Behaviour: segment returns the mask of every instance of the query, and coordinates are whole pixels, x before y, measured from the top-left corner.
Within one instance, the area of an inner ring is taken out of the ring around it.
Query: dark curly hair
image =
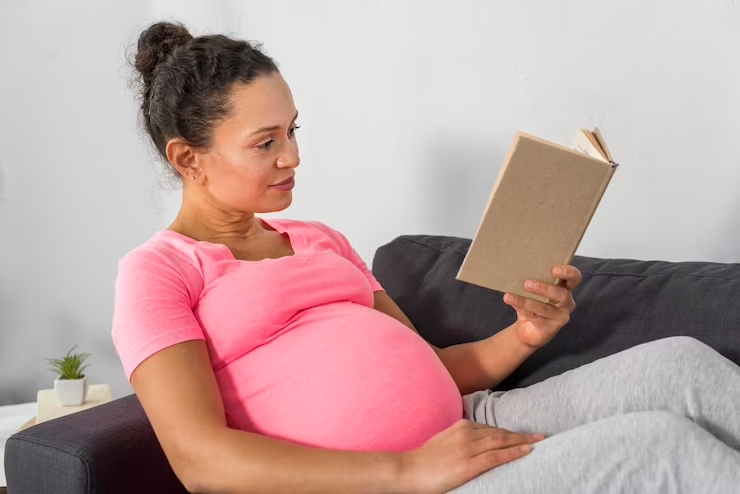
[[[171,138],[179,137],[196,147],[210,148],[213,126],[230,114],[229,96],[234,84],[248,84],[258,77],[278,72],[277,64],[260,50],[262,46],[220,35],[212,35],[193,37],[181,23],[160,22],[150,26],[140,34],[133,62],[138,78],[141,103],[141,119],[144,127],[162,158],[167,162],[166,145]]]

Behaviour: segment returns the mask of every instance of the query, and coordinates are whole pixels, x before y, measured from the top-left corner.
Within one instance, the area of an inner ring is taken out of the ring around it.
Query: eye
[[[267,150],[274,141],[275,140],[270,139],[270,140],[263,144],[256,146],[260,149]]]
[[[296,130],[300,128],[301,127],[297,125],[293,127],[292,127],[289,132],[289,136],[292,137],[295,135]]]

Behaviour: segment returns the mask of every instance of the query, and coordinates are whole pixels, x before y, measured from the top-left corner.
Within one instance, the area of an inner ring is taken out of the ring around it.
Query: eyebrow
[[[267,132],[269,132],[280,129],[282,127],[279,125],[275,125],[271,126],[268,126],[260,128],[249,134],[247,137],[250,137],[260,133]],[[295,121],[298,117],[298,112],[296,112],[296,114],[291,123]]]

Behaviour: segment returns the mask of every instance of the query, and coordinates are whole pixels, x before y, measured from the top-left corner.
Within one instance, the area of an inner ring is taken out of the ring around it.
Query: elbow
[[[173,455],[168,455],[170,464],[175,475],[188,493],[207,494],[217,492],[223,492],[222,486],[214,483],[219,477],[217,470],[218,466],[214,464],[213,458],[203,453],[209,447],[202,447],[192,444],[180,449]]]
[[[184,463],[177,466],[174,464],[172,465],[175,475],[188,493],[206,494],[214,491],[209,484],[208,479],[203,470],[195,467],[187,466]]]
[[[217,465],[212,462],[199,467],[180,467],[175,473],[182,485],[188,493],[199,494],[222,494],[234,492],[243,492],[242,483],[244,479],[236,479],[231,475],[219,470]]]
[[[232,435],[230,430],[225,427],[206,427],[190,428],[187,434],[178,434],[178,439],[173,443],[165,451],[173,472],[187,492],[202,494],[237,492],[243,492],[244,471],[233,467],[237,464],[238,450],[234,448],[234,441],[229,439]]]
[[[202,468],[184,468],[182,467],[175,471],[175,474],[187,492],[195,494],[203,494],[220,493],[224,492],[223,485],[218,485],[213,481],[217,478],[207,473],[207,470]]]
[[[206,488],[202,487],[200,483],[196,481],[191,483],[189,482],[181,481],[185,489],[188,493],[195,494],[207,494],[214,491],[210,490]]]

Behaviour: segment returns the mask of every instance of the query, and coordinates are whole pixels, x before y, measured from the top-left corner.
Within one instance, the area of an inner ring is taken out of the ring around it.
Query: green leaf
[[[76,344],[75,346],[71,348],[63,358],[55,359],[46,359],[51,370],[58,375],[59,379],[79,379],[85,376],[83,372],[89,365],[84,362],[92,355],[88,353],[72,353],[77,346]]]

